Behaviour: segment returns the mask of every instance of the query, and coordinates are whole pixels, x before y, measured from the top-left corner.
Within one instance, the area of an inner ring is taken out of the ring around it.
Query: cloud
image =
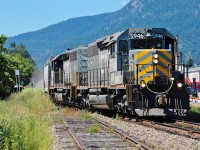
[[[128,3],[128,0],[121,0],[121,5],[124,6]]]

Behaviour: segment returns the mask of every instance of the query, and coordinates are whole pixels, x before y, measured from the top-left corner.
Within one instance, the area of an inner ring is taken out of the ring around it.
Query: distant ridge
[[[93,16],[88,16],[73,18],[67,20],[56,24],[51,25],[38,31],[30,32],[18,35],[13,37],[9,37],[7,41],[7,46],[12,42],[21,43],[25,44],[33,57],[34,60],[36,60],[38,67],[41,68],[50,56],[53,56],[70,48],[76,47],[80,45],[85,45],[95,40],[96,39],[106,35],[132,27],[162,27],[166,28],[175,35],[178,35],[179,39],[179,51],[185,52],[184,53],[185,58],[190,55],[193,56],[193,59],[196,64],[200,64],[200,59],[197,58],[200,54],[200,0],[194,0],[191,1],[187,0],[143,0],[131,0],[128,4],[121,9],[114,12],[101,14]]]

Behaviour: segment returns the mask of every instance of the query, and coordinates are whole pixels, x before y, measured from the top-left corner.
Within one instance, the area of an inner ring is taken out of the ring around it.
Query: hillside
[[[21,43],[25,44],[33,57],[36,61],[40,69],[43,65],[51,55],[55,55],[69,48],[73,48],[81,45],[85,45],[93,41],[97,38],[131,27],[162,27],[166,28],[170,31],[175,35],[178,35],[179,39],[179,51],[183,51],[185,57],[192,55],[195,63],[200,64],[200,60],[198,59],[198,55],[200,55],[200,26],[200,0],[194,0],[191,1],[187,0],[162,0],[162,4],[160,0],[131,0],[126,6],[119,10],[115,12],[107,13],[102,14],[93,16],[87,16],[76,18],[69,19],[65,21],[52,25],[37,31],[21,34],[14,37],[9,37],[7,41],[7,45],[12,42]]]

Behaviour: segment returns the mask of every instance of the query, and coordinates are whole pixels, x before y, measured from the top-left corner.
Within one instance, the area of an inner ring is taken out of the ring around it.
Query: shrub
[[[190,111],[187,113],[186,118],[186,119],[194,121],[196,121],[200,122],[200,105],[196,105],[192,106]]]

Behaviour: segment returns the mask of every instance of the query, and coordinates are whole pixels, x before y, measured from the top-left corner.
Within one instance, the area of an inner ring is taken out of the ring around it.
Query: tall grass
[[[193,106],[192,106],[190,111],[187,113],[186,118],[186,119],[198,122],[200,122],[200,104],[198,104]]]
[[[43,93],[41,90],[37,89],[31,90],[33,89],[26,89],[19,94],[15,94],[13,95],[5,101],[0,101],[0,149],[10,150],[14,149],[19,150],[45,150],[50,149],[53,139],[51,133],[50,127],[52,124],[51,113],[55,108],[49,99],[49,96]]]

